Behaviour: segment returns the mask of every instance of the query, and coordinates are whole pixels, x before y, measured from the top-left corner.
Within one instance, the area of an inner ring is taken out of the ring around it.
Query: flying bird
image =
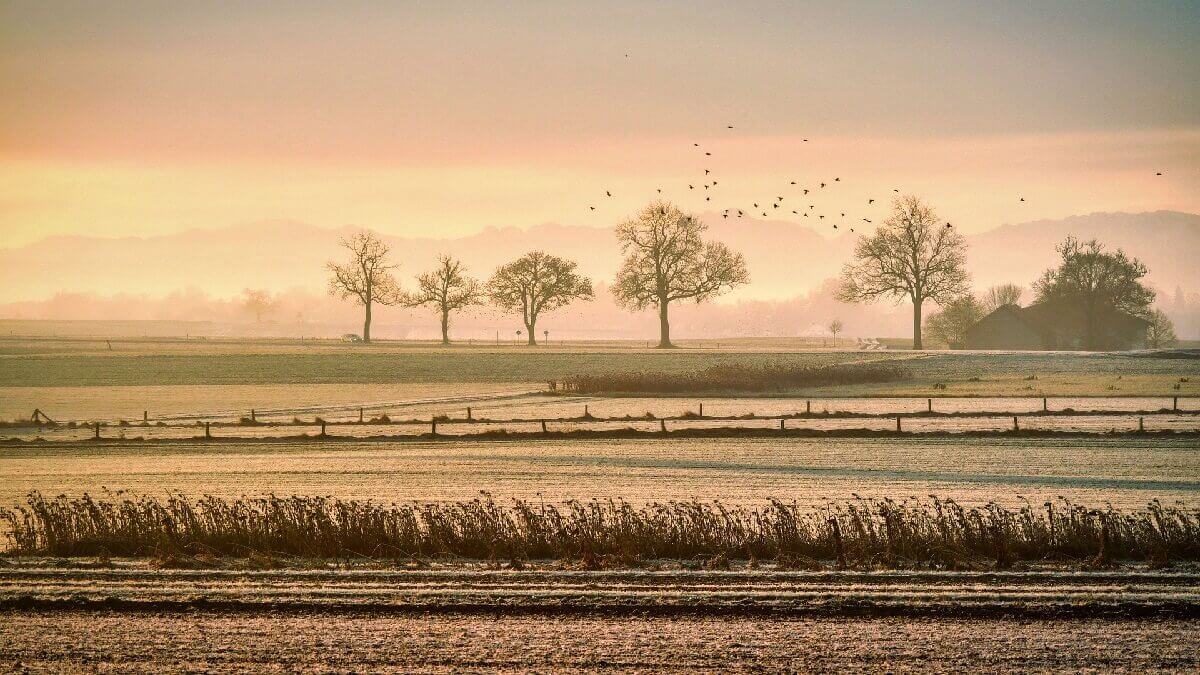
[[[807,189],[803,189],[803,194],[807,195],[809,192],[809,190]]]
[[[866,218],[863,218],[863,222],[864,221],[868,223],[871,223],[872,221]]]
[[[779,204],[778,202],[773,204],[773,207],[777,209],[778,207],[779,209]]]
[[[836,182],[840,182],[840,177],[835,177],[834,181]]]
[[[689,189],[694,189],[694,185],[690,184],[688,185]]]
[[[706,157],[707,156],[711,156],[712,153],[710,152],[705,152]]]
[[[868,204],[872,204],[875,200],[873,199],[869,199],[868,202]]]
[[[1161,176],[1163,175],[1162,172],[1156,172],[1156,176]]]
[[[611,192],[606,190],[606,195],[607,197],[611,197],[612,196]]]
[[[589,206],[589,209],[593,211],[597,208],[594,206]]]
[[[796,185],[796,181],[791,181],[790,184],[792,185]]]
[[[727,125],[727,129],[732,129],[735,127],[732,125]]]
[[[821,183],[820,184],[820,188],[824,188],[826,185],[827,184],[823,182]]]
[[[1025,202],[1025,200],[1022,196],[1020,199],[1021,202]]]

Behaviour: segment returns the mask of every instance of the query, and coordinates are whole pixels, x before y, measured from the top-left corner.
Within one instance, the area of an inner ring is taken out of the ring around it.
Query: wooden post
[[[932,413],[932,399],[928,397],[927,402],[927,408],[928,412]]]
[[[360,407],[359,412],[359,422],[361,425],[364,421],[364,412],[363,408]]]
[[[322,421],[320,427],[321,427],[320,436],[325,438],[326,434],[326,422]]]
[[[256,422],[256,411],[255,409],[251,409],[250,414],[251,412],[251,420],[252,422]]]
[[[1178,411],[1178,396],[1174,396],[1176,397],[1173,397],[1173,411]]]
[[[205,438],[210,439],[211,439],[210,424],[211,423],[206,421],[204,424],[205,426]]]
[[[785,430],[786,428],[785,424],[787,420],[780,418],[779,423],[780,430]]]
[[[1013,420],[1013,431],[1019,431],[1018,417],[1014,415]]]
[[[99,440],[100,438],[100,423],[96,422],[94,425],[95,439]]]
[[[543,433],[548,433],[547,425],[545,420],[541,420],[541,429]]]
[[[466,416],[467,420],[472,420],[472,410],[470,406],[469,405],[466,409]]]
[[[1043,397],[1043,412],[1048,412],[1048,403],[1047,398]]]
[[[811,414],[811,400],[807,400],[806,403],[806,414]]]
[[[589,408],[587,404],[585,404],[584,414],[583,415],[585,418],[590,417]]]
[[[702,401],[699,405],[699,415],[700,417],[704,417],[704,405]]]
[[[902,431],[901,422],[901,417],[897,416],[896,421],[896,429],[897,433]]]
[[[434,418],[431,421],[431,435],[436,437],[437,433],[437,422]]]
[[[1144,418],[1139,416],[1138,421],[1138,432],[1140,433],[1145,431],[1144,428]]]
[[[143,414],[143,424],[148,423],[148,411],[144,409]]]
[[[666,433],[667,429],[665,424],[665,420],[660,420],[660,429],[662,433]]]

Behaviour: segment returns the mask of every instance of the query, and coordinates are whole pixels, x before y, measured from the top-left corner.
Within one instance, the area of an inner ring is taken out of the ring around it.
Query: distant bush
[[[567,379],[564,383],[565,390],[581,393],[649,393],[672,394],[712,392],[756,392],[777,391],[800,388],[891,382],[911,379],[912,373],[907,367],[888,363],[862,363],[819,366],[787,366],[724,364],[693,373],[675,374],[660,372],[643,372],[578,375]]]
[[[39,555],[137,555],[168,559],[181,555],[288,555],[323,558],[363,555],[379,558],[446,555],[473,558],[620,560],[679,558],[772,559],[788,565],[820,565],[814,561],[837,561],[838,566],[861,567],[978,569],[1007,566],[1019,561],[1073,560],[1085,565],[1103,565],[1115,560],[1142,560],[1161,565],[1172,560],[1200,561],[1200,511],[1152,504],[1136,512],[1088,509],[1063,500],[1013,509],[992,504],[970,509],[949,500],[860,500],[809,508],[774,500],[760,507],[728,507],[715,501],[654,503],[639,508],[620,500],[574,502],[556,506],[519,501],[503,507],[487,497],[456,503],[383,504],[326,497],[196,498],[174,495],[162,500],[148,497],[99,500],[88,497],[47,499],[35,493],[23,505],[0,513],[11,553]]]

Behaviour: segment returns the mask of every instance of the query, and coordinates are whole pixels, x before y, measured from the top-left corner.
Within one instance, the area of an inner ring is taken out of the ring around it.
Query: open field
[[[635,670],[641,672],[881,671],[934,673],[979,670],[1006,672],[1058,672],[1090,669],[1108,672],[1193,671],[1200,666],[1195,646],[1200,637],[1200,625],[1189,619],[1057,619],[833,618],[585,616],[506,616],[443,613],[393,616],[359,612],[236,613],[208,610],[125,612],[101,609],[15,610],[0,614],[0,668],[34,673],[227,671],[522,672]]]
[[[1062,496],[1081,504],[1141,508],[1153,499],[1195,507],[1200,501],[1200,456],[1193,438],[1127,437],[1077,439],[953,438],[527,440],[523,441],[355,442],[323,443],[315,440],[270,442],[151,442],[61,446],[15,445],[0,450],[0,504],[11,507],[35,489],[46,495],[100,493],[105,488],[160,496],[169,490],[191,495],[333,495],[349,499],[441,501],[471,500],[484,490],[498,500],[520,499],[554,502],[622,497],[636,504],[664,500],[717,499],[732,505],[764,504],[769,497],[809,505],[861,497],[898,498],[933,494],[975,506],[992,500],[1005,505],[1021,505],[1021,495],[1035,505]]]
[[[544,389],[547,382],[573,376],[647,372],[694,373],[714,366],[781,367],[816,367],[831,364],[898,360],[914,374],[910,381],[799,389],[786,393],[841,396],[975,396],[1200,395],[1200,359],[1160,359],[1121,354],[834,351],[784,347],[778,342],[733,347],[716,342],[665,352],[620,342],[541,347],[466,345],[444,348],[424,343],[380,343],[365,347],[325,341],[117,341],[110,352],[103,341],[12,339],[0,340],[0,401],[15,395],[13,389],[32,387],[149,387],[167,385],[258,385],[480,383],[523,383]]]

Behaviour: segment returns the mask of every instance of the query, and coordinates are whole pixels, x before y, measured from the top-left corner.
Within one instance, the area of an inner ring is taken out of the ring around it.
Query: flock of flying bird
[[[826,214],[814,212],[816,204],[808,204],[806,210],[803,203],[795,209],[783,206],[784,196],[776,195],[773,200],[767,199],[762,202],[751,202],[753,207],[726,208],[721,211],[722,218],[727,219],[731,217],[742,218],[749,214],[753,217],[754,212],[760,213],[762,217],[768,217],[768,207],[774,213],[781,209],[789,210],[793,216],[810,217],[810,213],[816,216],[818,221],[826,219]],[[699,185],[707,192],[719,185],[709,168],[703,168],[705,181]],[[816,188],[798,187],[802,191],[801,198],[822,190],[829,186],[829,182],[818,182]],[[839,224],[845,225],[844,221],[840,220],[832,225],[832,229],[839,230]],[[876,198],[866,198],[867,206],[875,204]],[[705,157],[712,157],[712,151],[701,149]],[[694,182],[687,185],[688,190],[694,190],[698,187]],[[712,202],[712,193],[705,195],[705,202]],[[839,218],[844,219],[847,215],[844,211],[838,210]],[[831,183],[841,183],[841,177],[834,177]],[[605,190],[605,194],[608,199],[613,196],[611,190]],[[863,217],[862,221],[868,224],[873,224],[871,219]],[[789,187],[797,186],[797,182],[793,180],[789,182]],[[952,223],[946,221],[945,228],[953,228]],[[734,125],[726,125],[726,130],[734,130]],[[693,148],[701,148],[700,143],[693,143]],[[589,209],[594,212],[597,206],[591,205]],[[1020,202],[1026,202],[1025,197],[1019,197]],[[898,194],[900,190],[894,187],[893,192]],[[848,227],[851,233],[855,232],[854,227]],[[662,194],[663,190],[658,188],[657,193]],[[1157,172],[1156,176],[1162,176],[1162,172]],[[807,143],[809,139],[803,138],[803,142]]]

